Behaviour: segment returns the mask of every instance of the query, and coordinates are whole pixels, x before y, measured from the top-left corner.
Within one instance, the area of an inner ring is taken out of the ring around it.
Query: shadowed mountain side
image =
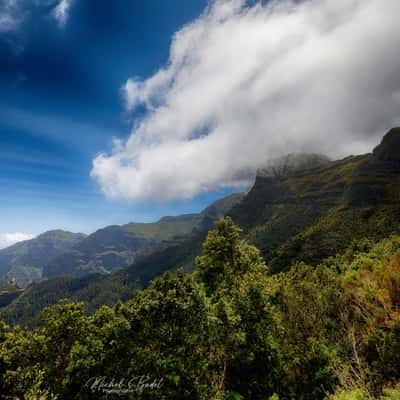
[[[63,253],[79,243],[85,238],[85,235],[80,233],[73,233],[60,230],[52,230],[44,233],[33,239],[17,243],[7,248],[0,250],[0,280],[8,280],[15,278],[19,287],[26,286],[33,281],[41,278],[43,266],[47,264],[52,259]]]
[[[327,258],[342,252],[351,245],[354,240],[364,238],[376,241],[400,232],[400,128],[390,131],[372,153],[359,156],[350,156],[340,161],[328,161],[314,165],[308,165],[306,169],[296,169],[277,176],[258,175],[254,186],[241,201],[228,212],[232,219],[243,228],[245,237],[260,248],[272,272],[287,270],[296,262],[304,261],[312,265],[317,265]],[[132,265],[122,271],[103,278],[95,283],[103,299],[115,299],[115,293],[110,293],[117,285],[120,296],[124,296],[135,288],[147,286],[150,280],[166,271],[175,269],[182,266],[187,270],[192,270],[195,256],[199,254],[203,240],[212,224],[210,217],[209,224],[205,223],[204,229],[195,229],[192,234],[180,242],[161,248],[149,255],[139,257]],[[93,293],[89,279],[83,291],[73,293],[74,299],[87,299],[86,293]],[[3,311],[6,318],[13,319],[13,309],[18,307],[18,299]],[[96,295],[88,300],[90,309],[101,303]],[[33,288],[22,297],[34,297],[40,288],[40,283],[37,288]],[[50,297],[54,300],[58,297],[51,293]]]
[[[71,275],[52,278],[42,282],[35,283],[26,289],[22,296],[0,312],[0,317],[12,323],[27,323],[33,320],[39,310],[48,305],[53,304],[63,298],[68,298],[75,301],[85,301],[90,312],[102,305],[111,305],[120,300],[125,300],[133,296],[134,290],[146,286],[149,281],[164,271],[185,265],[187,270],[192,269],[194,257],[201,251],[201,244],[209,229],[213,226],[215,221],[227,213],[233,205],[242,200],[244,194],[233,194],[217,201],[208,207],[201,214],[200,223],[193,229],[192,233],[185,238],[172,244],[167,242],[163,243],[160,248],[147,255],[141,255],[131,267],[118,270],[108,275],[98,274],[92,274],[80,277],[75,277]]]
[[[139,258],[150,254],[155,250],[179,243],[193,232],[209,229],[215,220],[223,216],[235,204],[243,198],[243,193],[230,195],[212,204],[200,213],[165,217],[154,223],[131,223],[120,226],[109,226],[90,235],[67,252],[54,259],[45,266],[43,275],[48,278],[63,275],[72,275],[81,276],[91,273],[103,273],[107,274],[114,270],[129,266]]]

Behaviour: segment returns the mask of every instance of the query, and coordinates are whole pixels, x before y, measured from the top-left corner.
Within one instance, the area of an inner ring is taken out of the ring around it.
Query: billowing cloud
[[[66,23],[68,19],[70,9],[72,4],[72,0],[60,0],[56,7],[54,8],[53,13],[54,18],[56,19],[60,26],[64,26]]]
[[[123,87],[127,107],[134,112],[139,105],[147,110],[144,117],[135,122],[131,135],[124,141],[116,141],[111,153],[98,155],[93,162],[92,175],[108,196],[135,200],[189,198],[202,192],[226,186],[240,186],[247,183],[250,175],[267,160],[289,152],[322,152],[332,157],[369,151],[387,129],[400,123],[400,45],[400,0],[287,0],[259,2],[250,6],[245,0],[215,0],[199,18],[176,33],[172,42],[168,64],[146,80],[131,77]]]
[[[34,236],[29,234],[23,233],[6,233],[4,234],[0,234],[0,249],[2,249],[10,246],[18,242],[19,242],[32,239]]]

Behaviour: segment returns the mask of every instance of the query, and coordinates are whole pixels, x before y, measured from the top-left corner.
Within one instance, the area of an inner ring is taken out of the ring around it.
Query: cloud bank
[[[33,235],[22,233],[6,233],[4,234],[0,234],[0,249],[2,249],[10,246],[16,243],[21,241],[33,239],[34,237]]]
[[[300,151],[321,152],[332,157],[369,151],[387,129],[400,123],[400,45],[400,0],[338,0],[272,1],[250,5],[244,0],[218,0],[211,3],[199,18],[176,33],[172,41],[168,64],[146,80],[131,77],[123,88],[127,108],[134,114],[137,107],[145,107],[145,116],[136,121],[128,140],[116,141],[112,152],[98,155],[94,160],[91,173],[107,196],[132,200],[167,200],[192,197],[202,192],[224,187],[243,186],[249,182],[249,176],[269,159],[287,153]]]

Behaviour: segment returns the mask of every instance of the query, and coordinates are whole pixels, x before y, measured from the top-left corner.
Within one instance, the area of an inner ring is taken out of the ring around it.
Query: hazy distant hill
[[[91,273],[107,273],[130,265],[139,257],[150,253],[158,248],[163,248],[180,242],[194,230],[202,230],[206,227],[210,227],[213,221],[222,216],[244,196],[240,194],[234,194],[216,202],[200,213],[165,217],[154,223],[131,223],[120,226],[116,225],[103,228],[90,235],[66,252],[51,260],[44,268],[43,275],[49,277],[71,274],[77,276],[81,276]]]
[[[89,236],[74,248],[53,260],[48,266],[60,265],[60,275],[34,284],[27,289],[18,300],[0,312],[1,316],[10,321],[25,321],[35,316],[38,310],[63,298],[70,298],[89,301],[91,310],[105,304],[112,304],[121,299],[127,299],[132,296],[133,289],[142,286],[143,282],[158,274],[157,268],[169,269],[176,265],[182,265],[183,260],[191,267],[194,257],[200,249],[201,241],[217,219],[225,215],[232,207],[243,199],[244,194],[238,193],[228,196],[215,202],[198,214],[192,214],[174,217],[165,217],[153,224],[130,224],[105,228]],[[146,263],[150,263],[154,266],[146,272],[144,270],[132,277],[128,268],[122,268],[110,274],[96,273],[94,269],[86,270],[87,274],[74,270],[74,260],[81,260],[85,256],[97,261],[101,260],[98,254],[103,254],[105,246],[113,246],[116,254],[116,248],[122,248],[120,239],[125,237],[125,245],[132,242],[137,243],[137,238],[139,234],[147,237],[147,244],[156,241],[158,247],[148,251],[147,255],[143,250],[134,265],[145,267]],[[191,228],[190,233],[185,236],[181,236]],[[164,242],[160,239],[175,238]]]
[[[60,230],[52,230],[44,233],[33,239],[17,243],[7,248],[0,250],[0,281],[16,278],[18,286],[25,286],[32,281],[39,279],[42,275],[43,266],[47,264],[50,260],[66,251],[83,240],[86,235],[79,233],[73,233]]]

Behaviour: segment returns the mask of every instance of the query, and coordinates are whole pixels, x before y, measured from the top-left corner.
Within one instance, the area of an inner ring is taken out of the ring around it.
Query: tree
[[[266,273],[267,269],[258,249],[240,238],[242,230],[234,224],[231,218],[225,217],[217,222],[215,229],[209,232],[203,246],[203,254],[196,259],[196,265],[199,269],[199,277],[206,287],[208,295],[219,289],[228,289],[237,282],[239,282],[244,274],[253,271],[257,271],[262,273]]]
[[[273,282],[266,274],[267,268],[257,248],[240,238],[241,231],[228,216],[217,222],[215,229],[210,231],[204,243],[202,256],[197,258],[196,263],[199,268],[199,277],[205,287],[210,298],[216,320],[216,330],[212,336],[222,365],[221,387],[228,393],[237,393],[247,398],[258,399],[264,399],[268,395],[272,395],[279,375],[279,359],[275,336],[278,329],[278,318],[274,307],[270,301],[273,291]]]
[[[325,394],[334,388],[337,382],[334,367],[337,361],[341,350],[337,335],[339,323],[339,304],[342,292],[337,274],[333,271],[325,267],[311,267],[303,263],[293,266],[289,272],[280,274],[276,277],[278,286],[276,301],[281,312],[283,334],[279,338],[279,342],[282,353],[284,369],[284,376],[282,380],[282,390],[287,393],[291,393],[292,398],[316,400],[324,398]]]
[[[342,319],[344,327],[349,360],[356,370],[363,371],[364,379],[370,384],[373,391],[378,391],[387,382],[397,382],[400,378],[400,252],[393,256],[384,258],[378,261],[367,257],[362,258],[363,262],[359,262],[359,268],[349,270],[342,276],[344,292]]]

